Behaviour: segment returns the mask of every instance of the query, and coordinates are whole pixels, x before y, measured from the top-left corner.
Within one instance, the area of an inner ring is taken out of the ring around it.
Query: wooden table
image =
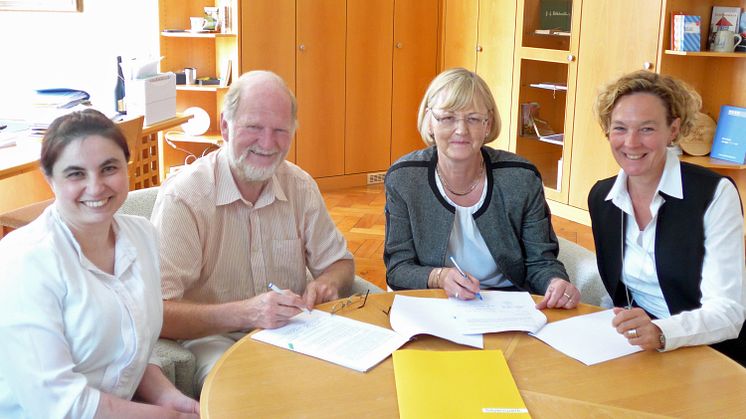
[[[684,348],[667,353],[643,352],[588,367],[524,333],[508,332],[485,335],[485,348],[502,350],[531,415],[538,418],[545,417],[746,417],[746,369],[709,347]],[[399,417],[392,359],[388,358],[367,373],[362,373],[257,341],[246,336],[224,354],[206,380],[201,396],[201,417],[210,419],[256,417],[351,417],[392,418]],[[389,328],[388,316],[382,311],[390,308],[395,293],[371,294],[364,309],[347,309],[343,315]],[[417,339],[404,345],[406,349],[455,350],[469,348],[427,335],[419,335]],[[550,322],[575,315],[598,311],[597,307],[582,306],[573,310],[544,310]],[[445,298],[441,289],[398,292],[405,295]],[[328,310],[332,304],[328,303],[318,307]]]

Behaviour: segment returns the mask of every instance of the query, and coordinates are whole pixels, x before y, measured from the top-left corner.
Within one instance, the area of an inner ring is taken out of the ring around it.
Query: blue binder
[[[746,108],[724,105],[721,108],[711,152],[710,157],[740,164],[746,164]]]

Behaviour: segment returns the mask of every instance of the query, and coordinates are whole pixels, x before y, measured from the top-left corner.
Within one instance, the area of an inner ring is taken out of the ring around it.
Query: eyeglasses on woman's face
[[[436,112],[430,108],[430,112],[436,122],[436,127],[444,131],[451,131],[455,130],[461,120],[462,120],[470,131],[477,131],[485,128],[490,118],[486,115],[475,112],[460,116],[458,114],[451,112]]]

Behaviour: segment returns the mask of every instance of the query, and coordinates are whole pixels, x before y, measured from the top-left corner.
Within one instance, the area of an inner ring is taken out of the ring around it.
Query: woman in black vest
[[[745,292],[743,219],[738,192],[731,180],[701,167],[681,162],[669,147],[692,128],[694,117],[701,106],[701,97],[682,82],[671,77],[644,71],[639,71],[624,76],[604,88],[597,99],[595,110],[601,126],[608,139],[613,156],[621,168],[618,176],[600,181],[591,190],[588,200],[599,269],[604,283],[616,306],[613,326],[633,344],[646,349],[668,351],[683,346],[710,344],[743,364],[746,356],[743,334],[739,337],[744,320]]]

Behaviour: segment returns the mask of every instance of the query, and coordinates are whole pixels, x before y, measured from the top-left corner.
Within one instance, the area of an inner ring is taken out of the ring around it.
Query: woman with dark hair
[[[197,417],[198,403],[178,391],[165,377],[158,366],[148,362],[161,329],[162,313],[157,238],[153,226],[145,218],[116,214],[128,193],[127,162],[130,155],[125,139],[115,124],[98,111],[87,110],[60,117],[51,124],[42,142],[41,167],[55,195],[55,202],[30,224],[12,232],[0,242],[0,410],[0,418]],[[132,402],[133,395],[145,403]]]

